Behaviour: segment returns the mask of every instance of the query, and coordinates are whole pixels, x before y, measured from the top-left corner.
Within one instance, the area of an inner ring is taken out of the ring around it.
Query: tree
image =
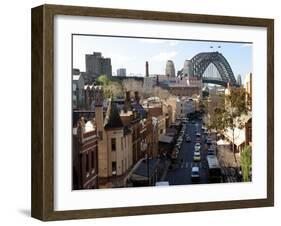
[[[97,85],[101,85],[105,86],[109,84],[110,83],[110,79],[106,76],[104,75],[99,76],[98,79],[97,77],[95,81]]]
[[[232,138],[231,137],[232,146],[232,150],[234,157],[236,163],[237,161],[235,154],[235,141],[238,137],[235,137],[235,129],[237,128],[242,129],[245,125],[245,123],[241,118],[242,115],[247,114],[248,110],[248,105],[246,101],[246,94],[244,89],[242,88],[230,88],[229,93],[226,94],[224,98],[225,100],[224,107],[219,109],[215,112],[216,117],[221,120],[214,121],[213,123],[219,123],[214,125],[218,127],[218,128],[222,130],[222,131],[231,130]]]
[[[204,98],[209,97],[209,93],[208,90],[203,90],[202,93],[202,97]]]
[[[169,92],[168,91],[163,89],[160,87],[155,87],[152,92],[152,95],[158,97],[163,100],[165,100],[170,96],[171,96]]]
[[[124,89],[124,90],[129,91],[138,91],[140,95],[142,91],[142,82],[140,81],[138,81],[134,79],[126,79],[122,81],[122,85]]]
[[[215,107],[212,115],[210,118],[209,123],[208,121],[207,127],[210,131],[211,130],[213,129],[218,132],[222,132],[226,126],[225,125],[225,121],[223,120],[221,120],[221,118],[224,112],[224,109],[219,107]]]
[[[203,99],[202,101],[202,105],[201,109],[204,111],[205,115],[204,119],[206,126],[208,130],[213,130],[220,132],[223,130],[224,126],[222,119],[221,121],[222,114],[224,110],[224,95],[218,94],[212,94],[208,97]]]
[[[104,75],[100,75],[96,80],[96,84],[98,85],[102,85],[104,90],[104,96],[110,99],[111,95],[116,96],[122,96],[123,94],[123,89],[122,85],[120,81],[114,78],[108,78],[108,77]]]
[[[250,181],[250,172],[252,164],[252,158],[251,147],[247,145],[242,149],[240,157],[240,163],[242,171],[243,181],[245,182]]]

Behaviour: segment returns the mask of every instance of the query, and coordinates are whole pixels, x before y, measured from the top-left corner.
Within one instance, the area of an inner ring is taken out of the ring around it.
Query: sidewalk
[[[221,165],[225,166],[226,167],[235,167],[235,168],[240,166],[240,157],[238,153],[235,154],[237,160],[237,164],[235,161],[232,150],[231,149],[231,145],[217,145],[217,157]]]
[[[169,167],[171,163],[171,161],[169,160],[165,160],[164,164],[164,168],[162,176],[160,177],[160,181],[164,181],[166,176],[169,169]]]
[[[237,174],[237,167],[241,166],[240,165],[240,158],[239,154],[234,154],[236,155],[237,163],[235,161],[232,150],[231,149],[231,145],[227,144],[229,145],[218,145],[217,148],[217,157],[221,167],[224,182],[238,182],[239,180],[239,178]]]

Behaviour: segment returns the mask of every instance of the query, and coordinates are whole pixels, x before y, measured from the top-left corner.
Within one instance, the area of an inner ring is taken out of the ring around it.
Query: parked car
[[[196,135],[197,137],[201,137],[201,133],[199,132],[197,132]]]
[[[198,136],[196,139],[196,143],[201,143],[201,140]]]
[[[209,137],[207,137],[206,142],[207,145],[211,145],[212,143],[212,139]]]
[[[200,176],[199,167],[198,166],[194,166],[193,168],[192,166],[191,173],[192,181],[194,181],[194,182],[199,180]]]
[[[194,151],[193,161],[200,161],[201,159],[200,151]]]
[[[182,136],[181,138],[180,136],[177,140],[177,142],[180,142],[180,144],[183,140]]]
[[[216,154],[214,149],[208,149],[208,151],[207,155],[210,156],[215,156]]]
[[[195,150],[198,151],[199,151],[201,147],[200,143],[196,143],[194,147]]]
[[[176,146],[176,148],[180,149],[181,147],[181,143],[177,143]]]

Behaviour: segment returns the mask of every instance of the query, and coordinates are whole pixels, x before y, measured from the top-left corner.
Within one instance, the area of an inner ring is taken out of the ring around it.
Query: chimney
[[[133,92],[135,93],[135,100],[139,105],[140,100],[139,96],[139,92],[137,91]]]
[[[83,141],[83,136],[85,129],[85,122],[84,117],[82,117],[78,120],[77,131],[77,135],[79,143],[82,143]]]
[[[123,109],[126,114],[128,110],[131,110],[131,102],[130,95],[130,91],[126,91],[125,96],[124,104],[124,108]]]
[[[93,88],[93,92],[95,103],[95,107],[102,107],[103,105],[103,90],[102,86],[97,86]]]
[[[149,65],[148,61],[146,61],[145,66],[145,76],[148,77],[149,77]]]

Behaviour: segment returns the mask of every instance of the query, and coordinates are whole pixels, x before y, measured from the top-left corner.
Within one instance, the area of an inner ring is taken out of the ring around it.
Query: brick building
[[[85,123],[83,116],[77,123],[76,127],[73,128],[73,147],[72,151],[73,163],[73,190],[80,189],[87,189],[98,188],[98,138],[94,119]]]

